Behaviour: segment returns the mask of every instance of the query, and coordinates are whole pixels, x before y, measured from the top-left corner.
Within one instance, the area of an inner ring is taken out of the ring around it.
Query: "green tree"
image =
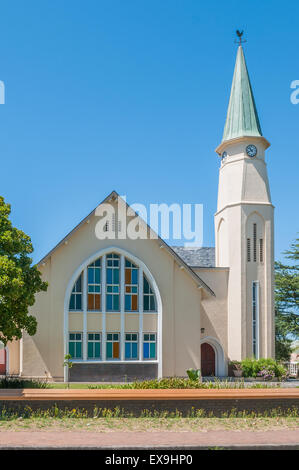
[[[286,258],[295,261],[291,265],[287,265],[280,262],[275,262],[275,299],[276,321],[276,358],[282,360],[288,360],[291,353],[291,341],[299,338],[299,266],[298,262],[299,258],[299,237],[291,245],[290,250],[285,251]]]
[[[10,205],[4,202],[4,198],[0,196],[0,340],[5,344],[14,339],[21,339],[23,330],[27,331],[29,335],[35,335],[37,327],[37,322],[34,316],[28,314],[28,308],[34,304],[35,300],[35,293],[47,290],[47,284],[41,280],[41,275],[36,266],[32,266],[32,260],[29,255],[33,252],[33,249],[30,237],[20,230],[14,227],[9,219],[11,211]]]

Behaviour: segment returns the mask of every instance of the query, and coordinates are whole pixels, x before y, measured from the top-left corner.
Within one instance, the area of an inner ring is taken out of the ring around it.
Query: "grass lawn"
[[[0,435],[2,431],[22,431],[26,430],[35,431],[41,430],[46,431],[64,430],[65,431],[83,431],[104,432],[123,431],[128,432],[130,431],[139,432],[164,431],[183,432],[183,431],[204,432],[211,430],[245,430],[258,431],[292,429],[299,431],[299,417],[252,417],[236,418],[232,417],[228,418],[66,418],[44,417],[19,418],[0,420]]]

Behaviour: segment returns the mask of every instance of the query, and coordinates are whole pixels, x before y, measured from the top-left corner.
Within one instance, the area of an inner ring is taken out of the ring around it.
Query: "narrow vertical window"
[[[263,263],[264,257],[264,250],[263,243],[263,239],[260,239],[260,245],[259,243],[260,251],[260,262]]]
[[[133,263],[126,259],[125,262],[125,311],[138,311],[138,270],[137,266],[133,264]]]
[[[257,260],[257,225],[255,222],[253,225],[253,261],[256,262]]]
[[[259,355],[259,337],[258,339],[259,333],[259,301],[258,297],[259,293],[258,290],[258,286],[259,286],[257,281],[252,282],[252,338],[253,356],[258,359]]]
[[[136,333],[126,333],[125,336],[125,359],[127,360],[138,359],[138,334]]]
[[[99,333],[88,333],[88,359],[100,359],[101,357],[101,334]]]
[[[73,359],[81,359],[82,357],[82,333],[69,333],[69,353]]]
[[[251,242],[249,237],[247,240],[247,262],[250,262],[251,260]]]
[[[146,277],[144,275],[143,278],[143,308],[145,312],[151,312],[149,311],[155,312],[156,310],[156,301],[154,293]]]
[[[88,310],[101,310],[101,259],[99,259],[94,262],[88,266]]]
[[[82,272],[81,274],[75,283],[70,297],[69,309],[72,310],[82,310]]]
[[[106,276],[106,307],[107,311],[119,311],[120,305],[119,296],[120,298],[120,256],[116,254],[108,254],[106,260],[107,265]]]
[[[119,359],[120,355],[120,350],[119,333],[107,333],[106,336],[106,359],[108,360]]]
[[[156,359],[156,333],[144,333],[143,342],[143,359],[148,359],[152,360]]]

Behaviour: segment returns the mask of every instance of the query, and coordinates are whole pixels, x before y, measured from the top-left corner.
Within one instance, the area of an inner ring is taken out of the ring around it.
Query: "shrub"
[[[241,363],[244,378],[245,377],[263,377],[268,379],[276,377],[280,379],[286,377],[287,371],[284,366],[280,364],[272,358],[263,358],[259,359],[249,358],[245,358]]]
[[[48,382],[43,381],[27,379],[23,379],[15,377],[10,377],[9,376],[2,378],[0,381],[0,389],[13,389],[34,388],[48,388],[49,386]]]

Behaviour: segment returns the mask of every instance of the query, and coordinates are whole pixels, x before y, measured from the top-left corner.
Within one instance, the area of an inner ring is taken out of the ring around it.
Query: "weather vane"
[[[245,41],[247,40],[243,40],[242,37],[244,33],[243,29],[242,31],[236,30],[236,33],[238,37],[239,38],[235,40],[235,43],[239,44],[240,47],[242,44],[243,43],[247,42]]]

